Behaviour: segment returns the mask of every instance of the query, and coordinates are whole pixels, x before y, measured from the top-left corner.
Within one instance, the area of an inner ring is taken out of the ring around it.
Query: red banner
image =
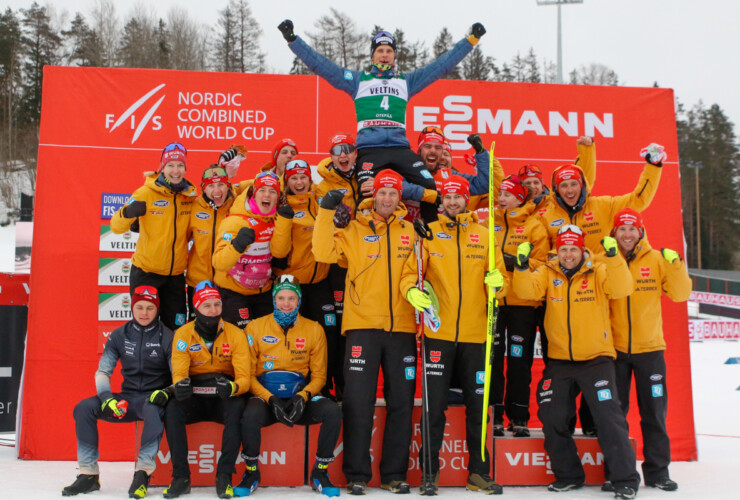
[[[289,136],[296,141],[301,155],[314,165],[327,155],[328,141],[337,132],[355,132],[352,100],[314,76],[256,75],[122,69],[45,67],[36,199],[29,324],[19,451],[21,458],[67,460],[76,458],[72,410],[77,401],[94,393],[94,380],[103,322],[127,320],[126,260],[135,246],[135,235],[112,236],[107,220],[113,207],[143,183],[142,171],[157,169],[162,146],[178,140],[189,148],[187,177],[195,181],[220,152],[233,144],[245,144],[250,153],[236,180],[252,178],[278,140]],[[669,156],[656,197],[644,217],[654,245],[683,249],[680,194],[673,92],[667,89],[474,82],[443,80],[411,99],[407,119],[410,141],[415,148],[417,131],[427,124],[438,123],[452,142],[456,165],[464,170],[465,136],[480,132],[486,144],[496,140],[496,154],[509,174],[525,163],[538,162],[547,177],[556,166],[573,160],[576,153],[575,139],[580,135],[594,135],[597,144],[598,170],[594,195],[631,192],[644,163],[637,153],[651,141],[665,145]],[[696,460],[692,403],[686,306],[663,303],[670,390],[668,423],[674,460]],[[111,446],[101,441],[102,460],[131,460],[134,455],[133,439],[124,439]],[[639,418],[632,412],[630,430],[639,441]],[[542,364],[535,363],[535,383]],[[54,418],[50,420],[48,408],[54,408]],[[540,425],[533,417],[531,427]]]

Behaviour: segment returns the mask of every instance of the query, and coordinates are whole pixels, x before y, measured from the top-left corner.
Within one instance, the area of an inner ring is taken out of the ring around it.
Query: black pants
[[[492,368],[491,400],[494,407],[494,421],[503,422],[504,411],[510,421],[525,423],[530,419],[529,407],[531,376],[537,325],[537,314],[535,306],[504,306],[499,308],[494,345],[494,358]],[[504,373],[504,359],[506,353],[506,377]]]
[[[325,333],[327,344],[327,379],[326,384],[322,390],[322,394],[328,395],[333,388],[336,395],[341,400],[341,390],[343,386],[342,369],[344,349],[344,339],[341,333],[341,328],[336,311],[335,298],[329,278],[317,283],[302,285],[302,296],[300,312],[302,316],[320,323]],[[340,343],[343,348],[339,351]]]
[[[626,418],[629,409],[630,393],[632,376],[634,373],[643,440],[644,461],[642,465],[643,476],[646,484],[651,484],[669,477],[668,467],[670,463],[670,442],[666,427],[667,402],[666,379],[666,366],[663,350],[630,355],[617,351],[617,358],[615,366],[617,387],[620,395],[621,407]]]
[[[380,330],[349,330],[347,334],[347,340],[344,371],[345,385],[343,404],[344,423],[343,434],[344,453],[343,470],[347,481],[370,481],[372,476],[370,450],[379,368],[383,369],[384,385],[383,390],[386,403],[386,416],[380,465],[381,483],[387,483],[394,480],[405,480],[408,468],[412,430],[412,418],[416,373],[416,333],[404,332],[387,332]]]
[[[408,182],[418,185],[426,189],[436,190],[436,185],[433,177],[426,167],[421,157],[408,148],[400,147],[387,147],[365,148],[358,150],[358,155],[356,163],[360,169],[358,173],[358,182],[362,179],[361,171],[367,167],[371,168],[373,176],[382,170],[388,168],[397,172]],[[437,210],[433,203],[421,203],[420,208],[422,216],[427,223],[437,220]]]
[[[137,267],[132,265],[130,276],[130,292],[132,295],[136,287],[145,285],[152,286],[157,289],[160,301],[159,314],[161,321],[169,328],[174,331],[187,322],[186,297],[186,287],[184,274],[169,276],[146,272]]]
[[[315,424],[320,424],[316,457],[320,462],[331,462],[334,458],[334,450],[340,434],[342,418],[342,412],[336,402],[321,396],[317,396],[307,402],[305,410],[302,416],[295,424],[307,426]],[[257,397],[252,397],[247,402],[241,421],[241,428],[243,444],[243,454],[246,459],[256,460],[260,452],[261,440],[261,429],[277,422],[268,403]]]
[[[252,295],[243,295],[237,292],[225,288],[217,287],[222,298],[223,308],[222,319],[237,326],[243,330],[249,322],[262,316],[272,313],[274,309],[272,301],[272,295],[270,291],[265,292]]]
[[[188,447],[186,425],[198,422],[209,421],[224,424],[221,453],[218,460],[217,474],[234,474],[236,461],[241,443],[241,429],[240,422],[245,405],[245,398],[241,396],[231,397],[224,399],[194,395],[185,400],[180,401],[171,397],[166,409],[165,424],[166,435],[171,454],[173,469],[173,478],[182,477],[190,478],[190,471],[188,463]]]
[[[333,388],[335,397],[339,400],[343,399],[344,381],[343,369],[346,344],[346,337],[341,334],[345,285],[347,269],[335,264],[331,264],[326,281],[333,299],[334,311],[336,318],[336,328],[332,330],[325,330],[327,334],[327,382],[321,394],[328,395]]]
[[[590,406],[598,429],[598,439],[608,471],[607,479],[617,486],[628,485],[637,489],[640,482],[640,476],[636,469],[635,453],[629,441],[628,427],[620,406],[613,359],[605,357],[600,357],[589,361],[575,362],[551,359],[538,386],[538,416],[542,423],[545,436],[545,448],[550,458],[554,476],[558,481],[585,482],[585,474],[569,429],[569,422],[575,413],[575,401],[579,387]]]
[[[469,456],[468,470],[472,473],[484,474],[489,472],[490,468],[489,454],[487,449],[485,457],[481,457],[480,448],[482,425],[483,391],[485,364],[485,344],[466,343],[426,338],[426,373],[429,413],[431,458],[431,475],[439,471],[439,453],[444,437],[446,421],[445,411],[448,407],[448,393],[453,372],[458,375],[457,379],[461,385],[466,411],[466,439]],[[420,449],[419,461],[423,464],[424,449]]]

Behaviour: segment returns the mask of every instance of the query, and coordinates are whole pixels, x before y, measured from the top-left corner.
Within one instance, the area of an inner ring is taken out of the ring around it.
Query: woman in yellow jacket
[[[236,198],[228,217],[220,224],[212,262],[215,270],[215,282],[223,299],[224,320],[243,328],[252,320],[270,313],[272,309],[272,298],[270,292],[272,277],[270,241],[274,231],[274,221],[280,190],[280,180],[273,172],[261,172],[255,177],[254,184]]]
[[[538,416],[543,425],[545,448],[550,458],[555,481],[549,485],[549,491],[566,491],[584,486],[585,474],[570,431],[570,420],[575,414],[575,397],[580,389],[594,416],[598,431],[598,439],[617,498],[634,498],[641,478],[636,470],[635,453],[629,441],[627,423],[620,409],[614,365],[615,351],[613,347],[608,308],[610,299],[620,299],[632,293],[632,280],[624,260],[618,253],[616,240],[607,236],[601,242],[606,257],[595,262],[585,247],[584,231],[575,225],[566,225],[559,232],[556,243],[557,255],[532,271],[528,262],[532,244],[524,243],[519,246],[513,280],[513,291],[524,300],[547,300],[545,320],[549,343],[549,359],[538,387]]]
[[[164,498],[176,498],[191,491],[186,425],[207,420],[224,424],[221,451],[216,472],[216,487],[218,498],[230,498],[234,495],[231,481],[241,442],[241,430],[240,421],[246,402],[242,395],[249,391],[252,369],[248,343],[243,331],[221,318],[222,302],[218,291],[209,280],[196,285],[194,297],[196,319],[175,331],[172,350],[172,368],[175,398],[171,398],[166,409],[165,422],[166,435],[171,452],[173,471],[173,481],[163,492]]]
[[[195,317],[193,303],[194,286],[205,280],[213,280],[215,272],[212,261],[219,225],[227,216],[236,196],[225,168],[212,163],[203,173],[201,183],[202,194],[194,202],[189,224],[188,239],[193,242],[188,257],[188,262],[186,278],[190,316],[191,320]]]
[[[258,463],[261,441],[261,429],[277,422],[290,426],[320,424],[316,456],[310,478],[311,488],[328,496],[339,496],[339,491],[330,480],[326,469],[334,459],[334,450],[340,434],[342,415],[337,403],[320,395],[326,379],[326,364],[327,348],[323,330],[319,324],[298,314],[304,294],[294,275],[284,274],[277,278],[273,290],[274,310],[272,315],[264,316],[248,324],[246,330],[252,360],[251,389],[253,396],[248,401],[241,422],[246,470],[242,480],[234,492],[239,496],[250,495],[257,487],[261,478]],[[291,170],[288,163],[286,172]]]
[[[616,367],[616,384],[625,418],[629,409],[631,381],[634,373],[643,439],[643,453],[645,458],[642,467],[645,485],[671,491],[677,489],[677,484],[670,479],[668,469],[670,462],[670,443],[666,428],[667,398],[665,351],[666,345],[663,335],[661,308],[661,296],[665,293],[672,301],[683,302],[689,298],[692,283],[685,266],[678,253],[669,249],[656,250],[651,247],[646,237],[642,217],[637,211],[627,208],[617,213],[614,219],[612,234],[617,241],[620,252],[627,262],[634,284],[634,291],[631,296],[610,301],[610,315],[615,349],[617,354]]]
[[[165,325],[174,330],[186,322],[185,272],[188,258],[188,242],[187,235],[192,207],[197,194],[195,188],[185,177],[187,150],[181,143],[171,143],[162,150],[159,169],[147,177],[144,185],[135,191],[125,205],[115,213],[111,220],[111,228],[114,233],[125,233],[138,223],[139,237],[136,249],[132,257],[132,266],[129,280],[131,294],[139,286],[146,285],[156,287],[160,297],[160,318]]]
[[[503,261],[497,252],[496,270],[487,277],[489,251],[488,244],[488,229],[477,223],[478,215],[466,209],[470,197],[468,180],[453,174],[441,186],[443,212],[435,222],[429,224],[433,239],[424,242],[421,258],[424,279],[430,283],[439,300],[439,327],[437,331],[426,328],[426,372],[431,460],[431,470],[423,472],[427,480],[421,484],[433,483],[436,491],[439,471],[439,451],[443,440],[451,379],[456,375],[462,389],[466,412],[466,436],[469,455],[467,489],[498,495],[503,489],[489,477],[490,465],[488,449],[483,457],[480,451],[482,420],[487,304],[487,279],[500,290],[496,297],[503,297],[505,290]],[[411,254],[405,262],[401,276],[400,291],[417,310],[425,310],[431,303],[429,295],[418,288],[418,270],[417,255]],[[420,450],[419,456],[423,457],[424,450]]]
[[[335,232],[333,220],[335,210],[345,196],[341,190],[330,190],[321,200],[313,237],[313,251],[317,261],[344,264],[347,268],[345,303],[342,331],[346,337],[345,366],[345,387],[343,399],[344,425],[344,470],[350,493],[364,494],[367,482],[371,479],[370,445],[379,368],[383,370],[387,411],[380,468],[382,488],[405,494],[410,489],[406,480],[412,431],[412,415],[416,373],[416,330],[413,308],[401,295],[399,286],[403,264],[412,252],[413,226],[403,219],[407,211],[401,201],[402,177],[394,171],[385,168],[374,179],[374,197],[360,203],[356,218],[346,227]]]
[[[515,437],[526,437],[530,435],[528,429],[531,374],[539,315],[540,301],[525,300],[510,291],[500,304],[496,327],[492,373],[491,401],[494,407],[493,420],[493,436],[504,436],[504,412],[508,418]],[[533,246],[529,262],[532,269],[546,262],[549,249],[547,234],[538,217],[532,217],[535,207],[533,203],[527,201],[528,193],[518,176],[509,176],[501,182],[497,208],[494,212],[494,229],[496,237],[497,254],[501,253],[506,266],[506,273],[510,280],[515,267],[517,248],[521,243],[530,242]],[[504,375],[504,360],[506,356],[506,375]]]
[[[330,264],[317,262],[312,251],[312,239],[318,207],[315,192],[312,187],[310,167],[305,160],[296,158],[286,164],[284,178],[287,202],[278,208],[274,234],[271,240],[271,249],[273,256],[273,269],[277,275],[293,275],[302,285],[301,315],[309,319],[320,323],[326,335],[328,354],[327,381],[322,394],[328,395],[333,388],[337,398],[341,399],[342,385],[342,367],[344,346],[335,309],[335,300],[328,278]]]
[[[601,253],[600,240],[609,234],[614,215],[620,210],[628,206],[640,212],[649,206],[657,190],[661,175],[662,162],[665,158],[662,146],[652,144],[642,152],[646,162],[634,190],[630,193],[618,196],[590,196],[590,189],[582,169],[575,165],[565,165],[557,168],[553,173],[551,198],[542,217],[542,222],[548,232],[551,246],[554,248],[560,226],[571,224],[581,226],[585,233],[585,246],[598,254]],[[655,152],[651,155],[647,151],[650,147]]]

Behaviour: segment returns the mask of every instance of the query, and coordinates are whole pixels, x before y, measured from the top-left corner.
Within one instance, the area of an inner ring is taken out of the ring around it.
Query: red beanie
[[[159,309],[160,301],[159,302],[158,292],[156,288],[151,286],[139,286],[134,289],[134,292],[131,297],[131,304],[132,310],[136,303],[142,300],[150,302],[154,304],[157,309]]]
[[[374,179],[373,188],[373,197],[379,189],[384,187],[396,189],[399,193],[399,196],[402,195],[402,184],[403,178],[396,171],[389,169],[384,169],[378,173]]]
[[[284,178],[286,182],[292,176],[298,174],[302,174],[306,175],[311,176],[310,166],[306,161],[302,159],[295,158],[288,162],[285,167]]]
[[[542,181],[542,172],[539,166],[532,164],[527,164],[519,168],[518,176],[523,179],[529,177],[535,177]]]
[[[351,147],[356,147],[356,143],[354,138],[350,135],[346,134],[337,134],[331,139],[329,147],[330,151],[333,146],[341,144],[347,144],[353,146]]]
[[[196,286],[196,290],[193,296],[193,306],[197,309],[206,301],[210,299],[215,299],[222,300],[218,289],[213,287],[211,281],[205,281]]]
[[[580,168],[575,165],[565,165],[567,166],[562,166],[556,169],[553,175],[553,189],[557,190],[557,189],[561,182],[568,180],[577,180],[581,188],[583,187],[583,181],[582,172]]]
[[[275,166],[277,162],[277,158],[279,154],[283,147],[287,146],[291,146],[296,150],[296,154],[298,154],[298,150],[295,141],[289,138],[286,138],[277,143],[273,151],[271,162],[272,165]]]
[[[224,183],[231,187],[231,183],[225,168],[218,166],[214,164],[205,170],[202,176],[201,189],[205,191],[205,187],[211,184],[220,183]]]
[[[565,225],[559,229],[556,242],[556,248],[566,245],[573,245],[577,246],[583,250],[585,250],[585,243],[583,231],[580,227],[573,225]]]
[[[520,177],[514,175],[510,175],[503,180],[500,186],[500,191],[504,191],[508,192],[517,198],[522,204],[526,199],[528,195],[528,189],[522,185]]]
[[[185,147],[181,144],[177,142],[174,142],[169,144],[163,149],[160,162],[163,168],[168,162],[173,161],[181,161],[186,164],[187,151]]]
[[[463,177],[456,175],[451,175],[441,183],[441,192],[443,197],[447,194],[461,194],[468,202],[470,197],[469,182]]]
[[[631,208],[624,208],[615,214],[611,235],[614,236],[618,227],[624,225],[632,225],[639,229],[642,235],[644,233],[643,220],[640,213]]]
[[[429,126],[424,128],[421,132],[418,137],[417,151],[421,150],[422,146],[427,143],[440,144],[444,146],[446,141],[444,136],[442,130],[438,127]]]
[[[262,187],[269,187],[274,189],[278,192],[280,192],[280,182],[276,174],[268,171],[259,173],[255,178],[253,186],[253,194]]]

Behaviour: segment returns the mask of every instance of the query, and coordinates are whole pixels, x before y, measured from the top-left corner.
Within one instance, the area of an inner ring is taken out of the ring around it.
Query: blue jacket
[[[288,45],[292,52],[305,63],[307,67],[334,87],[347,93],[354,99],[359,89],[361,72],[343,68],[314,50],[300,36]],[[466,39],[462,39],[453,48],[425,67],[416,70],[404,76],[407,83],[409,99],[451,70],[473,49],[473,45]],[[398,127],[370,127],[359,132],[357,136],[357,149],[377,147],[409,147],[405,129]],[[389,79],[397,77],[393,69],[383,72],[373,65],[370,72],[375,75],[387,77]]]

